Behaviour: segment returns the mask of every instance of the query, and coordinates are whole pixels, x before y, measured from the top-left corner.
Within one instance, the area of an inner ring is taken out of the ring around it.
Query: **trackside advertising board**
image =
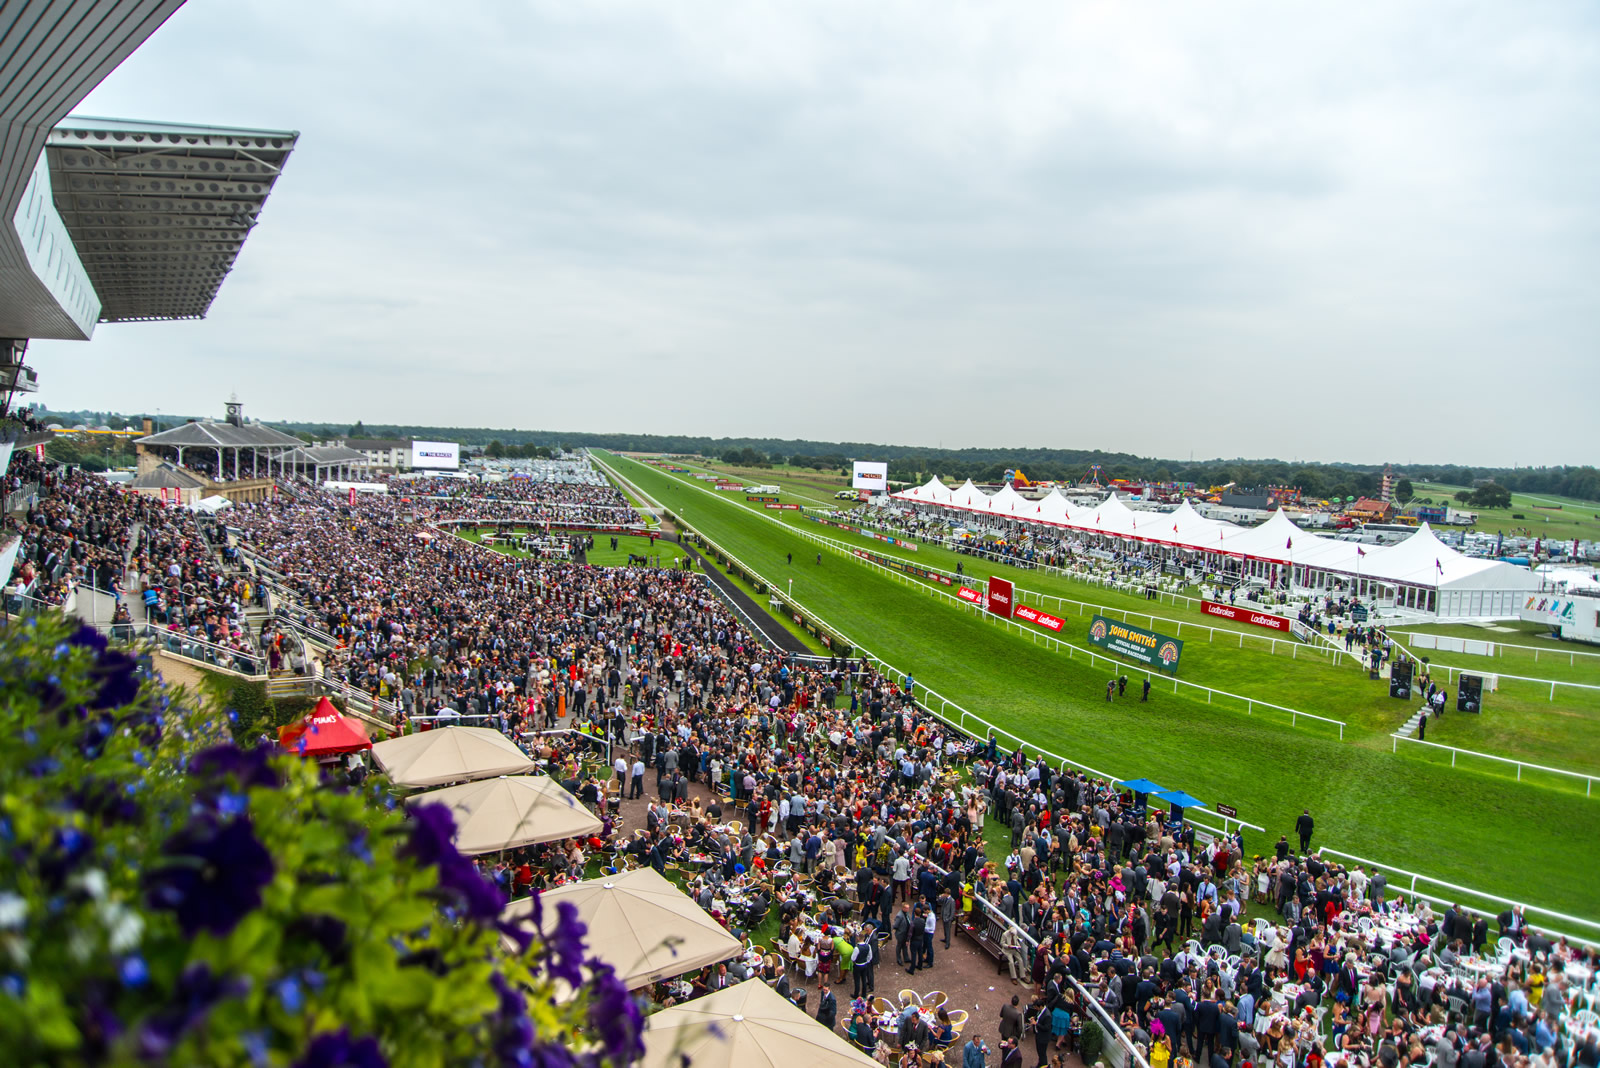
[[[1251,624],[1288,633],[1291,629],[1291,623],[1289,619],[1232,605],[1207,600],[1202,602],[1203,613],[1218,617]]]
[[[1015,617],[1053,632],[1059,632],[1064,625],[1064,620],[1051,614],[1047,613],[1026,605],[1017,605]]]
[[[447,442],[411,441],[411,468],[416,469],[432,469],[455,470],[459,469],[459,444]]]
[[[1113,620],[1097,614],[1092,618],[1088,636],[1091,643],[1160,671],[1175,674],[1180,660],[1183,643],[1180,639],[1173,638],[1129,624]]]
[[[986,602],[988,612],[1010,619],[1013,615],[1015,602],[1014,603],[1013,582],[991,576],[988,580]]]
[[[853,463],[852,488],[859,490],[866,490],[874,492],[887,492],[887,463],[857,461]]]
[[[861,549],[851,550],[854,556],[909,575],[948,586],[952,584],[952,579],[938,572],[924,568],[906,561]]]
[[[961,586],[956,593],[961,599],[974,604],[982,603],[983,599],[983,595],[978,591],[965,586]]]

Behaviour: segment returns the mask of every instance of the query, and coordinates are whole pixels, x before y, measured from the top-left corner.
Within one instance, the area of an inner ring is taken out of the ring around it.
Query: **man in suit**
[[[1023,1017],[1019,1008],[1020,1000],[1017,995],[1013,995],[1008,1004],[1002,1006],[1000,1013],[999,1033],[1002,1040],[1018,1040],[1022,1034],[1023,1026]]]
[[[896,964],[902,966],[910,966],[910,938],[912,931],[912,920],[909,903],[904,903],[899,911],[894,914],[891,927],[896,944]]]
[[[877,962],[876,949],[869,928],[862,935],[856,944],[851,957],[855,988],[854,997],[869,996],[875,989],[875,966]]]
[[[1314,821],[1306,808],[1296,822],[1296,828],[1300,843],[1300,850],[1302,854],[1309,852],[1310,844],[1314,828]]]
[[[1519,945],[1523,943],[1527,936],[1526,922],[1522,906],[1518,905],[1497,915],[1497,919],[1500,935],[1508,938]]]
[[[837,1017],[837,1000],[828,983],[823,982],[818,989],[820,993],[816,1018],[817,1022],[832,1031],[836,1027]]]
[[[1479,915],[1474,915],[1473,919],[1471,943],[1475,954],[1481,955],[1488,938],[1488,927],[1486,918]]]
[[[1382,911],[1384,904],[1384,896],[1387,885],[1387,878],[1381,870],[1375,870],[1368,882],[1368,889],[1369,901],[1375,911]]]
[[[1196,1049],[1197,1056],[1202,1053],[1208,1058],[1217,1052],[1217,1043],[1221,1027],[1221,1014],[1219,1005],[1209,993],[1202,997],[1196,1008],[1195,1026],[1198,1042]]]

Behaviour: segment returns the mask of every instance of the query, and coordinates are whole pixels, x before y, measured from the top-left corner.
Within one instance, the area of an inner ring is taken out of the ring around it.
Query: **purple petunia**
[[[248,986],[243,980],[236,978],[225,980],[217,975],[205,964],[193,964],[181,974],[176,988],[167,999],[167,1005],[149,1018],[139,1032],[138,1050],[142,1057],[152,1061],[165,1059],[189,1029],[193,1026],[221,999],[246,993]]]
[[[591,977],[590,1022],[601,1039],[607,1057],[615,1064],[632,1063],[643,1056],[643,1020],[637,1004],[609,964],[591,962]]]
[[[370,1036],[352,1040],[347,1030],[335,1032],[325,1032],[316,1036],[309,1045],[304,1055],[294,1063],[294,1068],[388,1068],[388,1062],[381,1052],[375,1039]]]
[[[274,788],[280,785],[279,776],[269,763],[271,751],[267,746],[258,746],[248,750],[229,744],[210,747],[194,755],[189,762],[189,770],[192,775],[205,779],[232,777],[242,790],[257,786]]]
[[[402,856],[412,857],[424,866],[436,865],[444,857],[459,854],[454,845],[455,822],[453,815],[447,806],[434,802],[414,806],[410,809],[411,827],[407,842],[399,851]]]
[[[461,855],[454,844],[455,822],[451,812],[444,804],[428,803],[411,808],[412,823],[408,839],[399,852],[423,865],[437,867],[440,888],[461,906],[467,917],[483,922],[496,922],[506,902],[505,893],[481,875],[469,860]]]
[[[548,951],[547,970],[552,978],[563,980],[575,988],[583,985],[584,939],[587,929],[581,920],[575,905],[567,901],[559,903],[556,924],[545,933],[546,947]]]
[[[274,859],[257,838],[249,818],[240,818],[219,826],[208,821],[194,824],[169,839],[162,849],[169,861],[149,874],[146,882],[152,907],[174,911],[184,933],[190,937],[202,929],[226,936],[245,915],[260,905],[262,888],[270,882],[275,872]]]

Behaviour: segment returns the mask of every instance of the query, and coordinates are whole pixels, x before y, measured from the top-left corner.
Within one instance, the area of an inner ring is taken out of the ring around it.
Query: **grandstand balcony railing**
[[[1410,879],[1415,894],[1438,904],[1448,904],[1458,900],[1491,902],[1502,905],[1521,905],[1527,912],[1552,917],[1561,922],[1585,928],[1589,933],[1581,935],[1541,926],[1550,933],[1592,946],[1600,946],[1600,923],[1455,884],[1320,845],[1318,851]],[[1062,772],[1069,765],[1099,779],[1112,782],[1124,781],[1125,777],[1089,766],[1037,746],[981,717],[919,682],[917,686],[916,704],[935,718],[972,737],[979,737],[970,725],[977,724],[989,731],[996,739],[1007,739],[1010,746],[1057,763]],[[1219,816],[1224,828],[1216,828],[1195,817],[1195,809],[1185,810],[1185,819],[1197,828],[1213,834],[1226,833],[1233,825],[1265,834],[1264,828],[1233,817]],[[852,655],[870,661],[890,678],[905,678],[907,673],[856,644]],[[1443,896],[1418,888],[1422,883],[1453,890],[1454,897]],[[660,506],[635,485],[628,482],[641,497]],[[619,473],[611,471],[613,477],[626,481]]]

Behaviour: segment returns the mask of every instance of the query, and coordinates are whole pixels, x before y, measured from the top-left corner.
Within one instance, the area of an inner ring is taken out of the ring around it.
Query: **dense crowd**
[[[430,505],[441,509],[437,517],[512,519],[541,523],[628,524],[642,521],[626,497],[604,480],[585,459],[580,461],[548,461],[536,472],[514,472],[494,479],[441,477],[419,478],[404,475],[388,481],[390,493],[424,500]]]
[[[878,993],[878,969],[936,970],[954,936],[971,937],[1002,957],[1019,992],[999,1011],[1003,1068],[1050,1063],[1077,1048],[1097,1011],[1115,1017],[1156,1067],[1274,1062],[1280,1068],[1437,1062],[1448,1068],[1554,1068],[1572,1047],[1558,1019],[1594,980],[1588,953],[1534,933],[1516,912],[1490,920],[1456,908],[1438,915],[1387,890],[1382,874],[1328,864],[1310,848],[1309,814],[1296,851],[1286,840],[1251,858],[1239,837],[1208,839],[1111,785],[954,733],[916,704],[914,679],[885,677],[863,661],[786,659],[752,640],[698,575],[645,568],[605,568],[507,556],[437,533],[396,495],[345,498],[290,484],[278,500],[236,507],[229,517],[251,554],[283,576],[278,611],[301,615],[338,644],[324,670],[396,703],[417,726],[484,721],[525,742],[606,824],[595,839],[551,843],[485,864],[512,891],[555,885],[606,867],[647,865],[680,877],[688,893],[744,940],[740,956],[655,991],[663,1003],[746,980],[765,980],[804,1006],[814,988],[818,1018],[885,1062],[922,1063],[928,1051],[960,1046],[964,1063],[986,1063],[984,1052],[962,1038],[966,1015],[945,1006],[898,1005]],[[83,475],[45,471],[46,492],[20,525],[26,567],[77,582],[118,571],[123,559],[174,622],[225,636],[250,597],[189,516]],[[618,799],[653,794],[641,825],[624,833],[615,819]],[[590,734],[534,735],[574,723]],[[1577,1059],[1594,1065],[1592,1040]],[[597,753],[610,740],[615,765]]]
[[[63,606],[79,587],[90,587],[111,595],[116,605],[110,622],[124,635],[132,635],[136,617],[130,606],[137,599],[137,618],[157,626],[173,640],[199,639],[218,647],[224,656],[258,653],[244,619],[245,608],[259,599],[260,590],[233,560],[219,533],[214,527],[209,538],[203,528],[210,520],[131,491],[94,474],[54,464],[40,464],[30,456],[14,456],[8,477],[24,478],[41,489],[27,510],[4,521],[22,540],[7,591],[13,611],[27,602]]]

